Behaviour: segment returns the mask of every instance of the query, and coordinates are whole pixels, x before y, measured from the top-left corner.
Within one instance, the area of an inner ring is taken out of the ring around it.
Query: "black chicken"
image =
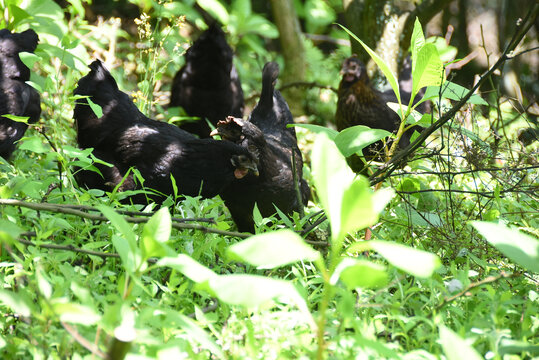
[[[81,148],[93,148],[95,156],[113,165],[114,167],[98,166],[104,178],[91,171],[79,171],[76,178],[80,185],[108,190],[120,183],[131,167],[137,169],[144,178],[144,187],[155,190],[165,195],[173,194],[173,187],[170,177],[174,177],[179,194],[194,196],[212,197],[218,194],[235,181],[245,176],[250,169],[255,175],[258,173],[255,160],[248,150],[233,143],[208,139],[199,139],[174,125],[149,119],[139,111],[127,94],[120,91],[114,79],[98,59],[91,64],[89,74],[79,80],[75,95],[88,96],[93,103],[101,107],[103,115],[99,118],[89,105],[86,98],[78,99],[74,111],[78,135],[78,143]],[[135,182],[131,173],[122,185],[120,190],[129,190],[141,188]],[[145,202],[146,198],[140,194],[131,198],[135,202]],[[151,200],[162,201],[163,197],[155,194]]]
[[[242,117],[244,104],[243,93],[238,75],[233,63],[233,51],[227,43],[224,31],[214,22],[193,44],[187,51],[185,57],[186,62],[176,75],[173,82],[169,107],[181,106],[189,116],[201,117],[198,121],[184,123],[179,127],[202,138],[209,136],[210,132],[206,119],[215,126],[219,120],[223,120],[228,116]]]
[[[38,92],[26,83],[30,78],[30,69],[21,62],[19,55],[20,52],[34,52],[38,43],[38,37],[36,33],[30,29],[20,33],[12,33],[5,28],[0,31],[0,154],[3,158],[8,159],[15,149],[15,143],[22,138],[28,126],[26,123],[11,120],[1,115],[13,115],[28,118],[27,123],[34,123],[38,121],[41,112],[40,103],[40,96]]]
[[[254,223],[252,214],[255,203],[263,216],[267,217],[275,213],[275,206],[287,214],[301,211],[301,204],[308,201],[310,193],[309,187],[302,177],[303,159],[297,144],[295,129],[286,126],[293,123],[293,118],[286,102],[278,91],[273,89],[279,73],[279,67],[275,62],[265,64],[263,71],[263,80],[261,96],[248,121],[231,117],[224,121],[219,122],[217,128],[212,134],[220,134],[223,139],[235,142],[250,150],[258,159],[259,177],[248,176],[234,183],[224,191],[221,195],[240,231],[254,231]],[[294,181],[293,156],[295,160],[295,169],[299,192]]]
[[[381,92],[373,88],[368,77],[365,66],[357,57],[351,56],[344,61],[341,72],[342,79],[339,85],[337,107],[335,118],[337,129],[340,131],[352,126],[361,125],[396,133],[400,125],[401,120],[397,113],[387,106],[388,102],[397,102],[396,96],[392,90]],[[381,160],[383,151],[383,143],[379,141],[362,150],[366,160]],[[409,145],[414,131],[422,132],[422,128],[417,125],[404,132],[398,145],[401,149]],[[348,159],[349,164],[354,171],[358,172],[363,169],[363,162],[358,156],[353,156]],[[411,94],[405,90],[401,80],[401,98],[402,104],[408,104]],[[405,75],[400,75],[400,80],[409,77],[404,70]],[[425,111],[422,106],[416,110]]]

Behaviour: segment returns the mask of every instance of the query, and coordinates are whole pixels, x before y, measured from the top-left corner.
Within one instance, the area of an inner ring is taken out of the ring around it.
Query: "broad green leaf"
[[[156,266],[161,267],[165,266],[173,269],[180,272],[190,279],[196,283],[203,283],[209,280],[209,279],[218,276],[213,271],[202,265],[190,257],[184,254],[179,254],[175,257],[166,257],[159,260],[156,264]]]
[[[52,294],[52,286],[51,286],[42,270],[38,270],[36,273],[36,277],[38,285],[39,290],[40,292],[45,298],[50,299],[50,298]]]
[[[113,233],[112,239],[112,243],[116,251],[119,255],[123,266],[126,271],[132,274],[136,272],[137,264],[139,264],[141,259],[139,255],[138,249],[133,250],[131,249],[128,240],[124,237]]]
[[[13,121],[18,122],[27,123],[29,117],[25,116],[19,116],[8,114],[3,114],[2,116]]]
[[[273,268],[286,265],[300,261],[315,261],[320,257],[320,253],[311,248],[298,234],[288,229],[284,229],[256,235],[229,247],[227,252],[233,259],[246,262],[261,269]]]
[[[43,154],[48,153],[51,151],[49,146],[44,144],[41,138],[36,136],[30,136],[32,137],[23,138],[24,140],[19,145],[19,149],[29,150],[30,151],[34,153]]]
[[[35,63],[42,60],[41,57],[33,53],[25,52],[20,52],[19,55],[20,60],[30,69],[32,69]]]
[[[412,275],[425,278],[430,277],[441,264],[440,259],[435,255],[431,253],[395,243],[383,241],[369,241],[370,246],[386,259],[392,265]]]
[[[392,73],[390,69],[380,57],[353,33],[343,26],[339,24],[340,27],[347,32],[349,36],[350,36],[361,44],[362,46],[374,61],[383,73],[393,90],[397,98],[399,103],[401,103],[400,91],[396,76]]]
[[[357,153],[367,146],[392,134],[384,129],[373,129],[367,126],[357,125],[343,130],[334,137],[335,143],[341,152],[346,158],[353,154]]]
[[[91,325],[95,324],[100,321],[101,317],[95,310],[87,306],[75,303],[61,303],[59,302],[52,305],[55,312],[59,315],[61,321],[71,323],[85,325]]]
[[[461,100],[469,91],[469,90],[464,87],[446,80],[441,86],[428,86],[423,97],[419,102],[420,103],[428,100],[432,100],[440,98],[444,98],[457,101]],[[468,103],[472,104],[485,105],[489,104],[484,100],[478,94],[474,94],[468,99]]]
[[[346,285],[348,289],[365,288],[378,288],[387,284],[388,276],[385,266],[365,260],[359,260],[347,257],[342,259],[331,276],[330,283],[334,285],[339,279]]]
[[[153,215],[143,227],[141,247],[144,259],[154,256],[162,256],[166,255],[167,251],[165,244],[163,244],[169,240],[171,229],[171,217],[168,208],[163,207]]]
[[[438,86],[443,82],[444,76],[444,69],[436,48],[433,44],[425,44],[418,52],[416,59],[414,59],[415,63],[412,74],[413,84],[412,94],[416,94],[422,88],[428,86]],[[409,99],[412,103],[413,98]]]
[[[539,241],[532,237],[522,233],[517,230],[509,228],[504,225],[486,222],[475,221],[471,223],[488,242],[513,261],[528,270],[539,274]]]
[[[419,51],[425,44],[425,40],[421,24],[416,16],[416,18],[414,23],[414,27],[411,39],[411,44],[410,42],[411,49],[412,67],[413,65],[412,72],[416,64],[415,61],[417,59],[417,55]]]
[[[228,24],[229,15],[225,7],[221,3],[220,1],[216,0],[197,0],[197,3],[205,10],[219,20],[224,25]]]
[[[483,358],[477,351],[450,329],[442,325],[439,326],[440,336],[440,342],[446,356],[448,360],[482,360]]]
[[[319,134],[320,133],[325,133],[329,139],[334,140],[335,138],[339,133],[337,130],[333,129],[323,126],[311,124],[290,124],[286,126],[289,127],[299,127],[304,128],[311,131],[311,132]]]
[[[19,226],[12,222],[8,220],[2,219],[0,219],[0,243],[2,242],[6,242],[10,244],[15,241],[23,231]]]
[[[24,293],[22,289],[16,293],[11,291],[0,288],[0,301],[6,306],[12,309],[16,313],[21,315],[27,317],[31,315],[31,309],[32,305],[31,301],[28,296]]]
[[[88,104],[94,113],[98,118],[101,118],[103,115],[102,107],[100,105],[96,104],[88,97],[89,98],[86,98]]]
[[[209,286],[219,300],[230,305],[236,305],[251,308],[266,305],[274,300],[284,301],[288,300],[295,305],[305,314],[309,314],[306,303],[292,283],[284,280],[252,275],[242,274],[233,274],[214,277],[209,279]]]
[[[134,251],[137,249],[136,238],[132,228],[125,220],[122,216],[117,213],[111,208],[103,205],[96,206],[102,213],[111,223],[121,235],[126,238],[132,251]]]
[[[312,173],[314,181],[321,204],[325,210],[330,222],[333,239],[337,239],[341,232],[341,214],[344,192],[350,185],[354,179],[355,175],[348,166],[345,159],[339,151],[334,143],[324,134],[319,134],[316,138],[312,154]]]
[[[340,232],[338,238],[343,238],[347,234],[369,226],[376,222],[379,214],[374,211],[373,197],[372,191],[369,186],[369,181],[363,176],[358,176],[348,187],[344,189],[343,200],[341,214],[341,219]]]

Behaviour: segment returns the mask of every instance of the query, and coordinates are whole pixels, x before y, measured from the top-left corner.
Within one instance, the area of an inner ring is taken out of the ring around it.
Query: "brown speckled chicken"
[[[395,133],[398,129],[401,121],[397,113],[387,106],[387,102],[398,102],[392,90],[381,92],[373,88],[368,77],[365,66],[357,57],[353,56],[345,60],[342,67],[342,79],[339,86],[337,108],[335,117],[337,129],[340,131],[352,126],[362,125]],[[380,160],[383,153],[383,144],[380,140],[364,149],[363,153],[367,161],[372,160]],[[416,126],[407,130],[402,136],[399,142],[399,147],[404,149],[409,143],[414,131],[422,131],[421,127]],[[363,162],[356,156],[352,156],[349,160],[349,164],[354,171],[358,172],[363,169]],[[410,94],[403,90],[401,96],[402,104],[407,104],[410,98]]]

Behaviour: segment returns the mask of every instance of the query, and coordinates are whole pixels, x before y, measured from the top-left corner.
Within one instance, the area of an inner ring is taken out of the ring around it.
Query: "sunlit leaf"
[[[16,313],[26,317],[30,316],[32,304],[28,296],[21,291],[15,293],[11,291],[0,288],[0,301],[6,306],[12,309]]]
[[[365,260],[359,260],[347,257],[348,258],[343,258],[336,268],[329,282],[335,285],[339,279],[350,289],[361,288],[378,288],[387,284],[388,276],[385,266]]]
[[[217,276],[213,271],[202,265],[187,255],[183,254],[179,254],[175,257],[166,257],[159,260],[156,264],[156,266],[161,267],[168,267],[180,272],[190,279],[196,283],[202,283],[207,281],[211,278]]]
[[[95,324],[100,321],[101,317],[95,310],[87,306],[81,304],[73,303],[54,303],[53,306],[55,313],[60,316],[60,320],[64,322],[85,325],[91,325]]]
[[[442,325],[439,326],[440,336],[440,342],[446,356],[448,360],[460,360],[464,359],[469,360],[482,360],[483,358],[477,351],[450,329]]]
[[[391,264],[396,267],[415,276],[426,278],[432,276],[435,270],[441,266],[441,261],[437,256],[431,253],[413,248],[397,243],[382,241],[369,241],[370,246],[387,260]]]
[[[350,185],[354,179],[355,175],[348,166],[345,159],[332,141],[327,138],[325,134],[319,134],[316,138],[312,154],[312,172],[318,195],[323,208],[325,209],[330,222],[333,237],[336,238],[341,232],[341,212],[344,192]]]
[[[444,69],[437,50],[433,44],[425,44],[419,51],[415,60],[416,61],[412,75],[413,81],[413,88],[412,93],[415,94],[422,88],[428,86],[439,86],[442,82],[444,78]]]
[[[367,126],[359,125],[347,128],[336,135],[334,139],[335,143],[341,152],[346,158],[360,151],[364,148],[373,143],[386,137],[391,135],[391,133],[382,129],[373,129]]]
[[[320,254],[309,246],[301,237],[291,230],[284,229],[256,235],[251,237],[228,248],[228,253],[234,259],[246,262],[259,268],[273,268],[301,261],[313,261],[319,258]]]
[[[144,259],[154,256],[164,256],[167,252],[164,243],[169,240],[171,229],[171,217],[168,208],[163,207],[153,215],[143,227],[141,249],[142,247]]]
[[[539,240],[522,233],[517,230],[508,228],[505,225],[486,222],[475,221],[471,223],[488,242],[494,246],[505,255],[513,261],[528,270],[539,273]]]
[[[334,140],[335,138],[339,133],[337,130],[333,129],[323,126],[311,124],[289,124],[291,125],[287,125],[287,127],[299,127],[304,128],[310,131],[318,134],[321,133],[325,133],[329,139]]]

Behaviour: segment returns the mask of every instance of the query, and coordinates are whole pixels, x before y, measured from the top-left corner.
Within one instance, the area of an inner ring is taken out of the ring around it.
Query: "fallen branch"
[[[106,217],[101,215],[93,214],[77,209],[73,208],[72,205],[68,205],[45,203],[34,203],[16,200],[14,199],[0,199],[0,205],[22,207],[29,208],[38,211],[47,211],[57,213],[61,213],[75,216],[95,221],[109,221]],[[212,228],[211,228],[196,224],[187,224],[179,222],[172,222],[172,228],[180,230],[196,230],[208,233],[245,238],[251,236],[251,234],[228,231]],[[149,218],[126,216],[123,219],[130,223],[144,223],[148,222]],[[100,210],[92,208],[92,210],[97,212]]]

